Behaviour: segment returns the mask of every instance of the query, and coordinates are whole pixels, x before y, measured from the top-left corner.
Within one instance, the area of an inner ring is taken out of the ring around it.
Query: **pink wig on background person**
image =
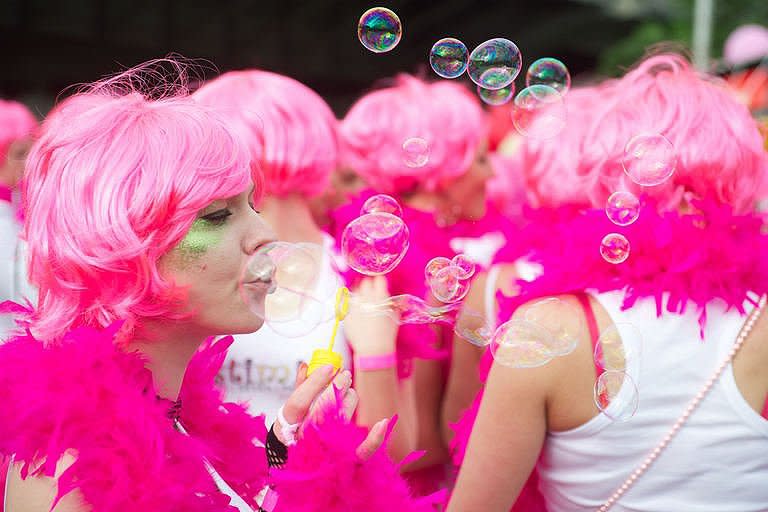
[[[732,31],[725,42],[723,52],[723,59],[728,65],[737,66],[754,63],[764,58],[768,57],[768,28],[758,24],[747,24],[739,27]]]
[[[260,176],[251,174],[248,155],[243,142],[229,131],[218,113],[202,108],[182,91],[153,100],[136,91],[124,77],[106,81],[65,100],[48,118],[28,157],[24,189],[27,220],[23,234],[29,245],[31,282],[39,288],[39,300],[29,320],[36,338],[56,342],[66,331],[81,326],[104,328],[119,319],[125,320],[123,338],[141,324],[141,318],[179,318],[186,293],[163,277],[158,267],[158,259],[179,243],[201,210],[214,200],[240,194],[256,180],[258,196]]]
[[[4,164],[7,157],[10,145],[15,141],[32,136],[38,124],[36,118],[26,106],[18,102],[9,100],[4,100],[0,99],[0,165]]]
[[[485,135],[486,129],[483,112],[476,97],[459,84],[446,81],[430,83],[406,74],[398,76],[394,85],[368,93],[354,104],[341,123],[341,133],[345,146],[345,160],[375,191],[398,195],[419,190],[434,192],[446,183],[462,175],[468,170]],[[422,167],[411,167],[405,163],[403,143],[410,138],[423,138],[428,144],[428,161]]]
[[[306,197],[318,195],[328,186],[331,174],[337,166],[338,154],[337,120],[330,108],[317,93],[294,79],[271,72],[256,70],[245,70],[226,73],[204,85],[193,96],[202,103],[216,108],[230,121],[231,127],[239,132],[247,143],[252,163],[260,166],[265,178],[265,193],[274,196],[282,196],[297,193]]]
[[[684,209],[691,198],[711,199],[718,203],[731,205],[737,214],[752,211],[765,186],[766,166],[763,144],[755,122],[746,108],[734,101],[725,86],[703,79],[682,57],[675,55],[659,55],[647,59],[620,79],[589,89],[571,91],[566,97],[566,108],[570,105],[568,122],[564,130],[553,139],[526,141],[514,161],[524,173],[531,203],[535,206],[553,207],[570,204],[574,206],[604,208],[608,197],[614,191],[624,189],[653,198],[661,210]],[[669,180],[659,186],[641,187],[633,183],[623,171],[621,164],[627,142],[639,134],[662,134],[674,145],[677,160],[675,172]]]

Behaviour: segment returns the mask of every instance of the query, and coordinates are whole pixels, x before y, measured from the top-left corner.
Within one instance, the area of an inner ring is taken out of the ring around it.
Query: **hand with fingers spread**
[[[288,446],[295,442],[290,433],[297,430],[299,438],[308,422],[322,424],[322,413],[329,408],[339,406],[344,417],[349,420],[353,415],[358,403],[358,397],[352,386],[351,373],[346,370],[336,373],[332,365],[323,366],[307,377],[307,365],[302,363],[298,371],[295,390],[283,406],[274,427],[274,432],[279,441]],[[365,439],[358,447],[357,454],[363,461],[371,456],[381,445],[384,441],[389,420],[384,419],[373,426]],[[337,404],[338,399],[341,403]]]

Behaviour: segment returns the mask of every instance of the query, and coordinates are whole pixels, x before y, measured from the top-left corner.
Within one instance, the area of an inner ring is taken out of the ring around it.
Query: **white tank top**
[[[621,311],[622,292],[593,295],[609,314],[623,337],[621,323],[631,323],[643,333],[643,344],[640,357],[626,369],[636,382],[639,392],[639,406],[634,416],[627,422],[613,422],[603,413],[571,431],[548,433],[539,464],[540,488],[546,499],[549,512],[593,511],[602,505],[658,444],[728,353],[746,319],[735,311],[727,311],[719,300],[708,305],[704,339],[700,337],[695,307],[682,315],[665,312],[657,319],[655,300],[641,300],[627,311]],[[738,391],[730,364],[722,376],[659,458],[611,510],[629,512],[749,512],[768,511],[768,422],[752,409]],[[622,386],[619,399],[630,390]]]
[[[22,304],[27,300],[36,304],[37,290],[29,284],[27,276],[27,246],[19,237],[21,226],[18,221],[14,204],[0,199],[0,303],[9,300]],[[11,336],[18,328],[12,315],[0,314],[0,342]],[[14,191],[14,200],[17,195]]]
[[[0,303],[7,300],[17,300],[18,294],[16,285],[18,269],[16,259],[16,249],[20,227],[16,217],[15,209],[11,203],[0,199]],[[15,326],[12,315],[0,314],[0,342],[8,337]]]
[[[265,414],[267,426],[274,422],[277,412],[294,390],[298,366],[302,362],[309,363],[314,349],[327,348],[333,328],[334,319],[329,319],[315,326],[309,326],[301,331],[309,331],[307,335],[291,338],[279,334],[266,323],[255,333],[234,336],[235,341],[229,349],[224,365],[218,379],[224,388],[227,401],[245,403],[252,415]],[[318,296],[330,297],[331,302],[341,281],[333,266],[330,253],[334,241],[327,237],[321,270],[317,286]],[[342,355],[345,369],[350,367],[350,353],[341,327],[337,334],[334,350]],[[300,318],[296,323],[304,322]]]

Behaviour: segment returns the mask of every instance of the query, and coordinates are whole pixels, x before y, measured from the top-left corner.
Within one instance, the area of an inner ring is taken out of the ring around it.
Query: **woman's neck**
[[[322,231],[317,225],[313,217],[307,200],[298,193],[280,197],[268,196],[263,199],[259,206],[261,214],[275,231],[279,240],[289,242],[308,242],[321,244],[323,240]]]
[[[177,400],[188,364],[199,347],[204,341],[206,337],[196,336],[177,327],[157,326],[147,325],[144,330],[145,334],[130,342],[129,349],[137,351],[147,359],[146,366],[152,374],[158,396],[173,401]]]
[[[426,212],[436,213],[440,209],[441,203],[440,199],[435,193],[420,191],[409,195],[403,198],[403,202],[412,208]]]

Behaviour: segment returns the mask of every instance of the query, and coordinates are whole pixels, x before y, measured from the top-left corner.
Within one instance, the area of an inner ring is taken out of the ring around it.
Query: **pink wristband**
[[[391,353],[389,354],[374,356],[355,356],[355,369],[364,371],[369,370],[378,370],[391,368],[396,366],[397,362],[396,353]]]

